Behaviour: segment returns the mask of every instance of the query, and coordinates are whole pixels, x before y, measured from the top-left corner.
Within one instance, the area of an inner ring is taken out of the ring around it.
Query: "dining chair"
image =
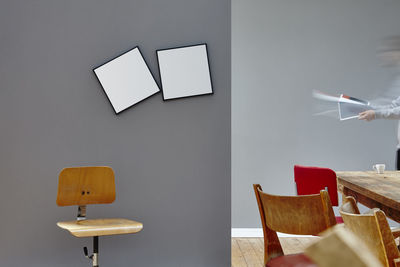
[[[387,267],[396,267],[400,266],[400,254],[395,242],[395,237],[390,228],[384,212],[376,208],[369,211],[370,212],[360,215],[355,199],[349,195],[340,207],[339,211],[344,221],[345,226],[353,232],[358,238],[362,240],[383,265]]]
[[[86,205],[93,204],[109,204],[115,201],[115,177],[114,172],[111,167],[101,166],[93,167],[76,167],[66,168],[61,171],[59,175],[58,192],[56,201],[58,206],[69,206],[78,205],[78,212],[76,220],[60,222],[56,224],[61,228],[67,230],[75,237],[93,237],[93,255],[89,256],[87,247],[84,247],[84,255],[92,261],[92,266],[99,267],[98,258],[98,250],[99,236],[135,233],[141,231],[143,227],[142,223],[126,219],[116,218],[90,219],[86,219]]]
[[[284,255],[277,233],[278,232],[297,235],[317,235],[321,232],[335,225],[336,222],[330,200],[327,192],[323,190],[318,194],[299,196],[283,196],[271,195],[264,192],[259,184],[253,184],[263,229],[264,241],[264,266],[296,266],[295,263],[301,263],[305,266],[317,266],[303,254]]]
[[[324,190],[328,191],[332,206],[339,206],[337,187],[337,180],[336,173],[332,169],[326,168],[298,165],[294,165],[294,177],[296,188],[297,195],[317,194],[320,190]],[[343,223],[343,219],[339,216],[335,216],[337,223]]]
[[[321,238],[311,244],[305,248],[304,253],[320,267],[336,267],[340,266],[345,267],[384,267],[376,257],[364,243],[348,229],[347,230],[344,224],[339,224],[321,233]]]

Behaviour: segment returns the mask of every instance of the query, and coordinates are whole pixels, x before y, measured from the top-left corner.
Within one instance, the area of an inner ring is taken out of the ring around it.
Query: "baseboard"
[[[231,231],[231,237],[236,237],[234,238],[241,237],[263,237],[263,232],[262,228],[232,228]],[[281,233],[277,233],[278,235],[278,237],[309,237],[309,235],[293,235]]]

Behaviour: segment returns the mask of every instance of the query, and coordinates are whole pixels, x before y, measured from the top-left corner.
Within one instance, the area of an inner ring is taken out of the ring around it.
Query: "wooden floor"
[[[263,248],[263,238],[232,238],[232,267],[259,267],[263,266],[263,259],[264,255]],[[311,243],[318,239],[318,237],[302,237],[296,238],[284,237],[280,239],[283,250],[285,254],[290,254],[303,252],[304,248],[308,246]]]

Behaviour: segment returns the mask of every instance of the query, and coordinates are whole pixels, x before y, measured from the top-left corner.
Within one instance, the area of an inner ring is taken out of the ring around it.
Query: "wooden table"
[[[337,172],[338,190],[346,196],[352,196],[360,203],[370,208],[378,208],[384,211],[387,216],[397,222],[400,222],[400,171],[385,171],[384,174],[378,174],[373,171],[344,171],[342,172]]]

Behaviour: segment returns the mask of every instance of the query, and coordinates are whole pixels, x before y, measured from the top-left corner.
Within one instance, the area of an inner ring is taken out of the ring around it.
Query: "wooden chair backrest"
[[[259,209],[264,235],[264,260],[265,264],[272,258],[283,255],[283,252],[278,238],[276,232],[303,235],[317,235],[321,232],[335,225],[336,221],[332,207],[329,198],[328,192],[323,190],[319,194],[299,196],[281,196],[271,195],[263,192],[259,184],[253,185]]]
[[[342,224],[339,224],[321,233],[321,238],[306,248],[304,252],[317,266],[324,267],[343,267],[347,266],[352,267],[384,267],[381,263],[363,242]]]
[[[82,205],[93,204],[107,204],[112,203],[115,199],[115,178],[114,173],[111,167],[101,166],[97,166],[95,167],[77,167],[65,168],[60,172],[59,177],[57,200],[57,205],[60,206]]]
[[[384,212],[378,209],[371,210],[371,212],[366,214],[359,214],[355,199],[352,197],[346,197],[345,201],[339,210],[342,217],[347,228],[351,230],[358,238],[362,240],[383,265],[389,267],[400,266],[400,264],[395,262],[399,262],[400,254],[397,248],[390,228],[385,215]]]

